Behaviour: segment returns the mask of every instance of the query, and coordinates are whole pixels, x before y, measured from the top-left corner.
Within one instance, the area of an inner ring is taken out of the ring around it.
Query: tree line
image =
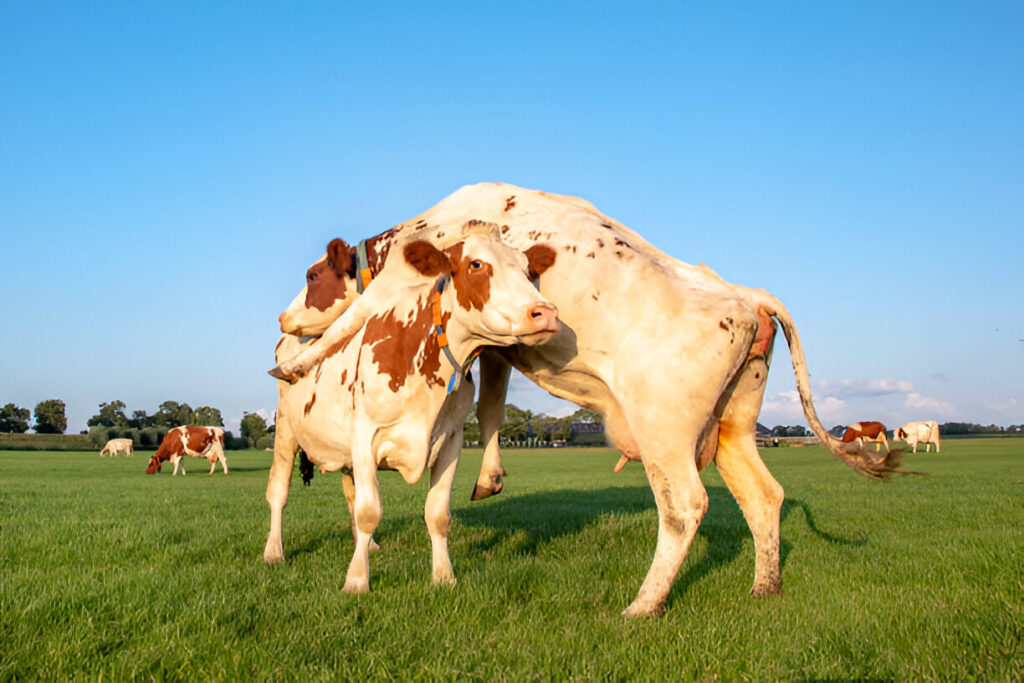
[[[127,405],[119,400],[99,404],[97,413],[87,420],[88,432],[93,440],[131,436],[137,445],[152,446],[153,434],[161,434],[174,427],[184,425],[224,426],[221,410],[208,406],[201,406],[194,409],[187,403],[164,401],[152,415],[143,410],[133,410],[130,417],[126,412]],[[47,399],[37,404],[32,414],[28,409],[9,403],[0,408],[0,433],[26,433],[30,427],[29,417],[34,417],[33,430],[39,434],[64,434],[67,428],[66,404],[60,399]],[[259,414],[246,412],[241,421],[241,438],[249,445],[236,447],[253,447],[274,430]],[[225,432],[226,440],[235,438],[229,432]]]

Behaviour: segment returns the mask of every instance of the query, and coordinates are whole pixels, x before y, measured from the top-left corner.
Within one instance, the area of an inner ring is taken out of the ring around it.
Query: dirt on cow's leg
[[[636,597],[622,614],[626,616],[659,616],[663,614],[665,602],[676,576],[708,507],[708,496],[700,480],[695,463],[696,444],[692,439],[680,444],[660,444],[650,449],[645,447],[645,438],[639,440],[644,459],[643,463],[657,503],[659,522],[657,544],[651,566]]]
[[[502,358],[490,352],[485,352],[480,357],[478,366],[480,374],[479,393],[477,412],[484,449],[484,453],[478,478],[470,500],[480,500],[502,492],[504,471],[501,461],[498,440],[498,434],[503,415],[504,404],[511,370],[511,366]]]
[[[754,538],[755,546],[755,576],[750,592],[756,596],[781,593],[780,552],[780,512],[784,497],[784,491],[765,466],[757,450],[755,436],[756,421],[762,400],[768,368],[763,358],[754,358],[748,362],[732,384],[719,424],[718,447],[715,463],[724,481],[739,505]]]

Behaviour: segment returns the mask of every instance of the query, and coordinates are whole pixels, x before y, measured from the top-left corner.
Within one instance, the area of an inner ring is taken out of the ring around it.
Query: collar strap
[[[367,240],[364,239],[359,242],[356,248],[356,281],[358,293],[362,294],[366,287],[372,281],[372,274],[369,265],[367,251]]]
[[[452,366],[454,371],[447,387],[447,393],[452,393],[458,385],[460,379],[466,375],[463,368],[457,361],[449,345],[443,322],[441,307],[441,295],[449,279],[447,275],[442,275],[438,280],[431,294],[433,330],[437,338],[438,345]],[[471,364],[480,353],[482,349],[478,349],[470,356],[467,365]]]

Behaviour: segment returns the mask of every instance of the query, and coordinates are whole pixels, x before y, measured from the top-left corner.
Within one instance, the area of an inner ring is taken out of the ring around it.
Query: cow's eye
[[[471,261],[469,265],[471,270],[478,270],[482,268],[482,263],[477,260],[473,260],[475,261]]]
[[[317,274],[318,273],[310,271],[312,272],[307,273],[307,280],[308,282],[312,282],[316,280],[317,278]]]

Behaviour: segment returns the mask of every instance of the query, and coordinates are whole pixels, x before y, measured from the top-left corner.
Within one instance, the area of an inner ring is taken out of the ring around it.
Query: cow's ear
[[[452,265],[448,256],[428,242],[417,240],[406,245],[403,250],[403,255],[407,263],[424,276],[432,277],[452,272]]]
[[[328,243],[327,248],[327,261],[332,270],[340,277],[341,277],[351,270],[352,266],[351,248],[345,241],[339,238],[335,238]]]
[[[538,244],[532,246],[524,252],[528,260],[529,276],[531,280],[537,279],[548,269],[553,266],[556,260],[556,253],[553,248],[545,244]]]

